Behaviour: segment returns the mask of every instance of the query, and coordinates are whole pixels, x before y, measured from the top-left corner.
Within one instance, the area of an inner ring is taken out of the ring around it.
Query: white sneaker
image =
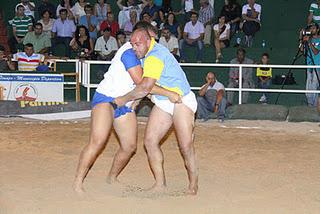
[[[259,102],[266,102],[267,100],[267,99],[265,95],[261,96],[261,98],[259,100]]]

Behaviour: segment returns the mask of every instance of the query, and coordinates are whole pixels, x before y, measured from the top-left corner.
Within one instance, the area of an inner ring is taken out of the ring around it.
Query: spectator
[[[237,2],[236,0],[225,0],[225,4],[222,9],[220,13],[220,16],[225,16],[226,22],[227,23],[230,25],[230,37],[232,37],[239,29],[241,18],[241,7]]]
[[[178,40],[178,41],[182,38],[182,34],[180,26],[176,19],[175,14],[171,12],[168,15],[167,20],[164,25],[164,28],[168,28],[170,30],[171,34],[175,36]]]
[[[165,23],[167,16],[168,18],[169,13],[173,11],[171,5],[171,0],[164,0],[162,4],[163,5],[158,6],[156,0],[155,3],[159,8],[159,18],[161,23]]]
[[[258,32],[260,29],[261,6],[260,4],[255,3],[255,0],[247,0],[248,4],[244,5],[242,9],[242,16],[243,20],[244,20],[242,29],[245,35],[245,43],[247,47],[251,47],[253,42],[253,38],[256,32]]]
[[[1,44],[0,46],[0,71],[16,70],[15,69],[15,67],[11,60],[11,56],[10,55],[6,56],[5,55],[5,49]]]
[[[87,26],[85,27],[89,30],[90,36],[90,38],[95,41],[97,38],[97,29],[98,21],[96,17],[96,16],[93,15],[93,9],[91,5],[85,5],[85,15],[81,16],[80,19],[79,24],[82,25]]]
[[[143,9],[141,13],[141,15],[140,19],[142,19],[142,15],[146,13],[148,13],[150,16],[151,22],[154,21],[158,24],[156,25],[160,24],[159,13],[159,8],[154,4],[154,0],[146,0],[147,3]]]
[[[182,8],[181,12],[182,14],[186,14],[185,15],[184,19],[187,21],[189,21],[193,11],[194,11],[194,9],[193,0],[181,0],[181,10]]]
[[[218,23],[214,25],[214,33],[215,37],[214,38],[214,42],[216,50],[216,63],[220,62],[220,61],[222,57],[221,49],[228,47],[229,47],[230,43],[230,25],[225,23],[225,18],[226,17],[222,16],[218,18],[219,22]]]
[[[34,2],[30,2],[29,0],[21,0],[21,3],[17,4],[15,8],[16,13],[17,12],[17,8],[20,4],[21,5],[24,7],[24,14],[27,16],[31,17],[34,22],[35,15],[34,17],[34,14],[35,6]]]
[[[117,0],[117,4],[120,10],[118,15],[118,19],[119,25],[121,29],[124,29],[125,24],[130,18],[129,14],[131,9],[135,9],[137,12],[138,21],[139,21],[140,15],[142,11],[142,10],[145,6],[147,4],[146,1],[141,1],[144,3],[140,4],[138,4],[134,1],[136,0],[127,0],[127,4],[125,5],[122,4],[122,1],[124,0]]]
[[[72,10],[75,20],[76,23],[79,23],[80,21],[80,17],[84,16],[88,13],[85,12],[85,6],[87,5],[91,5],[85,0],[78,0],[73,7],[73,10]],[[92,11],[92,6],[91,9]],[[93,14],[93,11],[92,12]],[[80,24],[81,26],[81,23]]]
[[[37,22],[40,23],[41,23],[43,28],[43,33],[49,36],[50,39],[51,37],[51,32],[55,19],[51,18],[50,19],[51,15],[49,10],[44,10],[42,14],[41,15],[42,18]]]
[[[127,42],[126,34],[121,30],[116,34],[117,45],[118,43],[118,48],[119,48]]]
[[[200,0],[200,7],[201,5],[199,12],[199,22],[201,22],[204,26],[205,30],[204,37],[204,45],[208,45],[208,47],[211,43],[212,22],[213,21],[214,13],[213,9],[209,3],[209,1],[207,0]]]
[[[155,29],[156,33],[158,31],[157,24],[154,20],[153,22],[151,15],[147,12],[141,14],[142,18],[142,20],[147,22],[151,24],[156,30]]]
[[[111,12],[111,9],[110,4],[105,3],[105,0],[98,0],[96,4],[95,5],[94,10],[94,14],[97,18],[99,25],[97,26],[101,26],[100,25],[107,17],[107,13]]]
[[[264,89],[269,89],[271,84],[272,78],[272,68],[260,67],[258,69],[257,67],[256,75],[258,78],[258,84],[259,88]],[[261,60],[261,64],[264,65],[270,64],[269,63],[269,55],[268,53],[264,53],[262,56]],[[259,100],[259,102],[263,103],[267,103],[268,97],[267,98],[267,93],[263,93],[263,94]]]
[[[23,44],[25,45],[29,43],[33,45],[34,51],[36,53],[44,54],[48,54],[49,50],[49,49],[51,46],[51,41],[49,36],[43,32],[43,28],[41,23],[36,23],[34,27],[34,31],[30,32],[27,33],[24,39]]]
[[[308,25],[312,23],[318,23],[316,24],[320,25],[320,0],[316,0],[318,1],[311,3],[311,4],[309,8],[309,17],[308,15],[307,23]]]
[[[42,16],[44,12],[44,11],[48,11],[50,15],[50,18],[56,18],[55,14],[56,12],[56,8],[53,4],[48,1],[50,0],[42,0],[42,1],[38,7],[37,9],[38,13],[38,14]],[[43,27],[45,28],[44,25]]]
[[[217,113],[219,122],[223,121],[225,117],[226,101],[225,96],[224,98],[225,90],[224,85],[217,80],[216,77],[215,73],[211,72],[209,72],[206,77],[206,82],[201,88],[199,92],[199,96],[197,98],[198,107],[197,114],[198,118],[203,122],[207,121],[209,118],[209,112],[213,112]]]
[[[254,85],[252,77],[253,73],[253,69],[248,67],[242,69],[242,87],[245,88],[254,88]],[[229,73],[229,81],[228,88],[234,88],[239,87],[239,68],[237,67],[231,67]],[[237,51],[237,57],[231,60],[230,64],[253,64],[253,60],[250,59],[245,56],[246,52],[244,49],[240,48]],[[234,92],[233,91],[229,91],[228,93],[227,91],[227,96],[228,106],[232,105]],[[243,92],[242,103],[244,104],[248,102],[249,94],[248,92]]]
[[[45,60],[44,55],[34,53],[33,45],[31,43],[27,43],[24,47],[24,52],[19,52],[13,55],[13,59],[17,61],[18,63],[18,70],[21,71],[36,71],[37,67],[42,64],[43,64],[44,60]]]
[[[97,39],[96,43],[95,48],[94,50],[97,52],[99,61],[100,60],[105,60],[109,61],[113,58],[115,54],[118,49],[118,47],[116,39],[112,36],[111,35],[111,29],[110,27],[106,27],[103,32],[103,35]]]
[[[17,7],[17,11],[16,15],[13,20],[12,23],[13,36],[10,40],[9,44],[10,44],[12,54],[17,52],[17,46],[19,46],[19,49],[22,48],[23,40],[25,36],[28,32],[32,31],[32,19],[24,14],[24,6],[20,5],[18,6]]]
[[[70,45],[73,51],[77,53],[77,57],[81,58],[82,59],[91,59],[91,56],[93,52],[94,45],[93,41],[90,37],[89,30],[83,25],[79,25],[81,26],[78,26],[75,32],[75,37],[71,40]]]
[[[67,18],[70,19],[74,19],[74,7],[73,0],[61,0],[59,5],[57,6],[56,13],[56,17],[59,18],[60,16],[60,10],[62,9],[66,9],[67,11]]]
[[[118,22],[114,20],[114,16],[111,12],[107,14],[107,20],[103,21],[100,26],[100,30],[102,35],[104,31],[108,26],[111,30],[111,35],[114,37],[116,37],[116,33],[120,30]]]
[[[59,14],[59,18],[55,21],[52,30],[52,50],[56,51],[56,46],[59,44],[63,44],[65,48],[65,56],[69,57],[71,56],[71,52],[69,46],[71,39],[73,38],[76,27],[73,21],[66,18],[68,13],[67,9],[61,9]]]
[[[198,21],[198,15],[196,12],[192,12],[190,20],[185,26],[183,34],[183,39],[180,40],[179,44],[180,48],[181,62],[185,62],[185,46],[196,46],[197,48],[197,63],[201,63],[203,56],[203,45],[204,31],[204,27],[202,23]]]
[[[179,63],[180,59],[179,48],[179,44],[177,38],[173,35],[171,35],[171,33],[169,29],[168,28],[164,28],[162,31],[162,36],[160,38],[159,43],[166,47],[174,56],[177,60]]]
[[[138,21],[137,14],[136,10],[132,9],[131,11],[130,9],[130,20],[125,24],[124,31],[127,36],[130,37],[131,34],[134,26]]]

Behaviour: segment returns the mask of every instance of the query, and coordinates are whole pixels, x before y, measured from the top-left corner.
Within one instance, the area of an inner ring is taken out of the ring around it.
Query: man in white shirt
[[[198,119],[199,119],[203,122],[208,121],[210,112],[218,113],[217,114],[219,122],[223,122],[225,115],[226,103],[226,98],[224,97],[225,91],[224,85],[218,81],[216,80],[216,76],[214,72],[209,72],[206,77],[206,82],[201,88],[199,92],[199,96],[197,97],[198,107],[197,113]]]
[[[187,22],[185,26],[183,34],[183,38],[179,42],[180,50],[181,62],[185,62],[186,59],[185,54],[185,47],[188,46],[197,47],[197,57],[196,59],[198,63],[202,63],[201,62],[203,58],[203,51],[204,43],[203,45],[204,33],[204,25],[200,22],[198,20],[198,15],[196,12],[192,12],[191,15],[191,21]]]
[[[180,61],[180,57],[179,48],[178,40],[175,36],[171,34],[170,30],[168,28],[164,28],[162,31],[162,36],[160,37],[159,44],[161,44],[167,48],[173,55],[177,60],[178,62]]]
[[[245,43],[247,47],[251,47],[252,46],[253,38],[256,32],[260,31],[260,27],[261,5],[255,3],[255,0],[247,0],[248,4],[244,5],[242,9],[242,16],[243,20],[244,20],[242,29],[245,35]]]
[[[106,60],[110,61],[114,56],[118,48],[117,42],[115,38],[111,36],[111,28],[108,27],[104,29],[104,32],[102,36],[97,39],[94,50],[98,53],[98,58],[101,60]]]

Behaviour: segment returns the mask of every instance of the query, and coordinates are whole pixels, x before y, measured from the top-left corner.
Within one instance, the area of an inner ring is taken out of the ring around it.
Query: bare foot
[[[83,189],[82,183],[80,183],[74,182],[73,186],[73,190],[75,191],[77,195],[82,196],[85,194],[84,187]]]
[[[187,191],[186,192],[187,195],[196,195],[198,191],[198,185],[189,185],[189,187]]]
[[[162,193],[166,192],[166,189],[167,191],[166,185],[159,185],[155,184],[150,188],[145,190],[145,191],[157,193]]]
[[[120,184],[120,182],[116,177],[112,177],[108,176],[106,180],[107,183],[110,184]]]

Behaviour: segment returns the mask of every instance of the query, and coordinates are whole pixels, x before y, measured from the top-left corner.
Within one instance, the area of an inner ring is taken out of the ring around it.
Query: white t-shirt
[[[102,36],[97,39],[94,50],[96,51],[100,51],[103,55],[107,55],[111,53],[114,50],[118,50],[118,47],[117,42],[115,38],[111,36],[110,37],[107,42],[105,40],[103,36]]]
[[[30,9],[28,4],[26,5],[25,5],[21,3],[20,3],[18,4],[17,4],[15,8],[15,12],[17,12],[17,7],[20,5],[24,6],[24,14],[27,16],[32,16],[34,19],[34,10],[32,10]],[[35,7],[35,3],[33,2],[28,2],[34,7]]]
[[[174,36],[171,35],[171,37],[168,42],[166,41],[165,37],[161,37],[159,41],[159,45],[160,44],[164,46],[169,49],[170,53],[171,52],[176,48],[178,49],[177,54],[179,56],[180,56],[179,49],[178,39]]]
[[[212,86],[208,85],[210,86],[206,89],[208,90],[213,89],[217,91],[222,90],[226,89],[225,88],[223,84],[216,80],[215,84]]]
[[[84,7],[81,7],[81,6],[78,1],[72,8],[73,15],[76,16],[80,17],[86,15],[85,10],[84,12]],[[88,2],[87,4],[89,4]]]
[[[201,22],[197,21],[197,22],[194,26],[190,20],[185,26],[184,31],[186,33],[188,33],[188,38],[191,39],[195,39],[199,37],[201,33],[204,33],[204,26]]]
[[[222,39],[226,37],[227,35],[227,31],[230,30],[230,25],[229,24],[225,24],[226,27],[224,31],[220,34],[219,39]],[[213,31],[218,31],[219,32],[220,31],[219,26],[219,24],[215,24],[213,28],[215,30]]]
[[[251,7],[250,9],[249,4],[247,4],[243,6],[242,9],[242,14],[247,14],[245,15],[250,16],[251,11]],[[260,22],[261,10],[261,5],[256,3],[255,2],[254,7],[255,11],[259,13],[258,17],[257,18]]]

